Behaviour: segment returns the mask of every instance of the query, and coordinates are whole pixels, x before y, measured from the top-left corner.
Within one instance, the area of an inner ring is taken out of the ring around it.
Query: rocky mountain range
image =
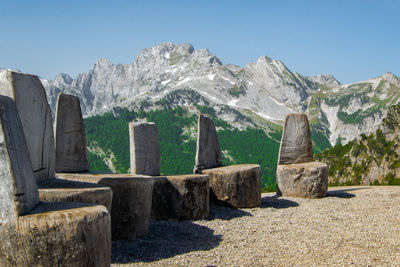
[[[98,60],[88,72],[77,75],[74,79],[66,74],[59,74],[52,80],[42,79],[51,107],[55,110],[57,95],[61,92],[77,95],[81,100],[82,109],[85,117],[114,110],[119,107],[151,109],[164,98],[175,105],[193,106],[205,104],[213,107],[218,112],[218,116],[239,128],[248,126],[263,127],[270,122],[281,124],[288,113],[295,112],[306,112],[309,116],[313,131],[319,133],[333,145],[338,142],[348,142],[363,133],[369,134],[375,131],[386,114],[387,107],[398,102],[400,95],[400,79],[390,72],[379,77],[356,83],[341,85],[332,75],[322,75],[306,77],[288,69],[283,62],[264,56],[242,68],[231,64],[225,65],[207,49],[195,49],[189,44],[180,44],[165,43],[142,50],[132,64],[115,64],[104,58]]]

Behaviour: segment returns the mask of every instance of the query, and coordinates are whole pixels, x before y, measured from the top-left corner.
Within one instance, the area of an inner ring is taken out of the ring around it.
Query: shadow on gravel
[[[245,216],[253,216],[252,214],[241,209],[236,209],[227,207],[217,206],[210,206],[210,213],[206,220],[211,220],[215,219],[228,220]]]
[[[290,200],[284,199],[281,198],[276,195],[272,196],[263,197],[261,200],[261,208],[269,208],[271,207],[277,209],[281,209],[299,206],[300,205],[296,202]]]
[[[328,197],[347,198],[346,199],[350,198],[354,198],[356,196],[353,194],[345,192],[348,190],[335,190],[333,191],[328,191],[327,196]]]
[[[346,193],[349,191],[352,191],[366,189],[370,189],[368,188],[363,187],[359,188],[354,188],[346,189],[336,190],[328,191],[327,196],[328,197],[346,198],[351,198],[355,197],[355,195],[350,193]]]
[[[356,195],[348,193],[346,192],[350,191],[361,190],[370,189],[367,187],[357,187],[355,188],[350,188],[337,190],[327,191],[329,192],[325,195],[328,197],[348,198],[352,198],[356,196]]]
[[[134,239],[114,241],[112,244],[112,263],[118,264],[125,263],[151,262],[194,251],[204,251],[212,249],[219,245],[222,239],[222,235],[214,235],[214,230],[207,227],[196,224],[189,221],[158,221],[150,223],[149,233],[146,237]]]

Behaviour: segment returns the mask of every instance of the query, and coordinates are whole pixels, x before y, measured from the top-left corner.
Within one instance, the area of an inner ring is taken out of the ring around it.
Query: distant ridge
[[[269,122],[281,124],[287,113],[294,112],[306,112],[309,116],[313,131],[318,134],[322,142],[329,142],[332,146],[338,142],[346,143],[363,133],[369,134],[375,131],[386,114],[388,107],[398,102],[400,94],[400,82],[398,77],[391,73],[357,83],[343,85],[331,75],[303,76],[288,69],[283,62],[264,56],[242,68],[231,64],[225,65],[207,49],[196,49],[190,44],[163,43],[156,46],[142,50],[132,64],[115,64],[104,58],[99,59],[88,72],[77,75],[74,79],[66,74],[59,74],[52,80],[41,79],[47,90],[50,106],[55,109],[57,93],[62,92],[77,95],[81,100],[84,115],[89,116],[106,112],[121,107],[133,109],[141,102],[148,103],[147,108],[151,110],[155,102],[168,98],[177,105],[194,106],[199,97],[218,110],[234,110],[244,116],[234,116],[219,112],[222,118],[240,128],[249,125],[242,118],[251,116],[258,128]]]

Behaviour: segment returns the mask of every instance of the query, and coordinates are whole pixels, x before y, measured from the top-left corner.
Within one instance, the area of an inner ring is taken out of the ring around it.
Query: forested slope
[[[379,184],[400,185],[400,148],[399,144],[400,138],[400,103],[391,107],[388,112],[380,127],[376,132],[369,135],[362,134],[359,139],[355,139],[345,145],[338,144],[331,148],[316,156],[319,160],[327,163],[329,167],[329,184],[334,186],[339,185],[357,185],[362,184],[366,185],[373,184],[377,185]]]

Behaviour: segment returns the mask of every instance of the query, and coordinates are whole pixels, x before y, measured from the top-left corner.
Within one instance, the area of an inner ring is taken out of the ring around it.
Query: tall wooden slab
[[[23,130],[28,148],[35,179],[38,182],[55,177],[55,155],[54,136],[51,110],[48,103],[45,90],[40,80],[37,76],[20,73],[12,71],[4,71],[0,73],[0,94],[11,97],[16,103],[17,110],[21,119]]]
[[[87,158],[86,140],[85,131],[79,98],[75,96],[61,93],[59,94],[57,99],[56,122],[56,172],[81,172],[90,170]]]

